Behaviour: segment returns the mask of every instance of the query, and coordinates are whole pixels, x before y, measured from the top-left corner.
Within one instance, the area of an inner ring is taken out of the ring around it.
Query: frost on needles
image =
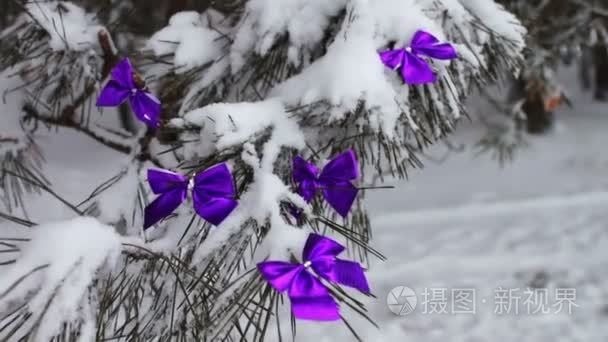
[[[291,176],[293,156],[300,155],[321,168],[332,156],[353,148],[363,171],[360,187],[370,183],[374,175],[388,173],[404,177],[409,166],[420,166],[416,153],[450,133],[456,121],[466,114],[462,103],[470,90],[497,79],[504,72],[517,72],[526,33],[514,16],[492,1],[464,0],[241,0],[237,0],[179,12],[160,22],[136,1],[112,1],[100,8],[95,1],[29,3],[15,8],[0,35],[0,89],[3,99],[0,127],[1,199],[0,248],[7,248],[0,260],[0,340],[44,340],[57,335],[68,341],[117,340],[240,340],[257,341],[271,335],[292,335],[289,307],[255,270],[256,262],[298,258],[310,231],[324,234],[348,247],[349,255],[365,264],[369,258],[383,258],[371,245],[371,231],[362,190],[348,216],[344,219],[319,199],[309,204],[295,192]],[[146,183],[146,170],[153,168],[191,174],[223,162],[228,163],[235,181],[239,206],[215,228],[199,218],[190,206],[184,205],[151,229],[143,232],[143,209],[154,197]],[[58,133],[74,130],[111,150],[119,170],[109,179],[90,179],[92,192],[76,202],[66,200],[45,175],[42,133]],[[146,89],[161,100],[160,128],[148,127],[134,120],[128,106],[99,109],[93,106],[114,65],[129,56]],[[407,45],[419,29],[454,45],[460,58],[450,61],[428,60],[438,80],[424,85],[405,85],[398,75],[384,66],[377,52]],[[27,200],[40,194],[66,208],[59,222],[38,222]],[[333,285],[330,289],[345,320],[366,313],[360,295]],[[145,16],[154,30],[139,29],[133,16]],[[289,208],[301,208],[302,215],[295,220]]]

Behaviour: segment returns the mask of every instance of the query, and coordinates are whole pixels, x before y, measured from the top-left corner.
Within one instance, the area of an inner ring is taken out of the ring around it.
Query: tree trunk
[[[523,106],[523,110],[526,114],[527,118],[527,129],[528,133],[533,134],[543,134],[547,132],[552,126],[554,121],[554,117],[553,112],[549,112],[545,111],[544,103],[541,96],[535,95],[533,97],[527,99]]]
[[[543,96],[543,84],[537,80],[529,80],[520,76],[515,85],[517,88],[514,93],[521,94],[525,99],[522,109],[526,116],[526,129],[529,134],[544,134],[552,127],[554,120],[553,112],[546,110],[546,108]]]
[[[593,47],[593,59],[595,70],[595,99],[597,100],[604,101],[608,100],[608,51],[607,47],[603,45],[598,44]]]

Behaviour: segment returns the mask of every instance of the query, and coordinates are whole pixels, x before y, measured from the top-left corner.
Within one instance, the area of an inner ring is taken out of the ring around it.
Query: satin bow
[[[150,127],[155,128],[160,125],[161,102],[157,97],[142,89],[138,88],[134,79],[135,74],[132,65],[127,57],[118,63],[111,72],[112,79],[110,79],[102,90],[98,98],[96,105],[100,107],[114,107],[118,106],[128,99],[131,107],[136,117]]]
[[[292,312],[296,318],[307,320],[329,321],[338,320],[340,317],[338,305],[330,294],[328,288],[318,279],[320,278],[357,289],[366,294],[370,294],[370,290],[362,268],[359,263],[336,258],[345,248],[335,241],[323,236],[315,234],[310,234],[303,249],[302,256],[304,263],[298,264],[279,261],[270,261],[258,263],[257,268],[269,284],[276,290],[281,293],[286,291],[290,299]],[[312,275],[311,269],[317,276]]]
[[[379,53],[382,62],[388,67],[394,70],[399,69],[404,82],[408,84],[421,84],[435,82],[436,76],[427,61],[426,61],[419,56],[426,56],[436,59],[445,60],[454,59],[458,57],[456,50],[450,43],[440,43],[438,39],[429,33],[424,31],[419,30],[415,34],[409,47],[384,51]]]
[[[226,163],[221,163],[205,170],[190,179],[185,176],[166,170],[148,169],[148,181],[153,193],[160,195],[144,209],[144,229],[148,228],[169,215],[187,198],[188,190],[192,190],[193,205],[197,214],[207,221],[214,225],[219,225],[236,207],[238,203],[234,199],[236,192],[231,173]]]
[[[318,190],[322,190],[325,199],[342,217],[346,217],[356,197],[358,190],[350,181],[359,178],[359,165],[355,154],[353,150],[349,150],[333,158],[323,169],[320,173],[318,168],[313,164],[308,162],[300,156],[296,156],[293,161],[293,180],[298,186],[298,192],[308,203],[312,200]]]

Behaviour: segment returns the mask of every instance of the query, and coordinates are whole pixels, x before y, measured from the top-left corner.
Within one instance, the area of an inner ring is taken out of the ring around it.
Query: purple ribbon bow
[[[315,234],[310,234],[306,242],[302,255],[304,263],[298,264],[279,261],[268,261],[257,264],[257,268],[269,284],[280,293],[287,292],[291,302],[292,312],[296,318],[308,320],[329,321],[340,319],[338,305],[325,285],[310,272],[311,268],[319,277],[335,283],[340,284],[354,288],[366,294],[370,294],[370,290],[362,267],[356,262],[349,261],[336,258],[345,248],[335,241],[323,236]]]
[[[313,164],[308,162],[300,156],[296,156],[293,161],[293,180],[298,186],[298,192],[308,203],[312,200],[318,190],[322,189],[323,195],[326,200],[342,217],[346,217],[356,197],[358,190],[350,181],[359,178],[359,165],[355,154],[353,150],[349,150],[333,158],[323,169],[320,173],[318,168]]]
[[[190,179],[185,176],[166,170],[148,169],[148,181],[153,193],[160,195],[144,209],[144,229],[148,228],[169,215],[187,198],[187,193],[191,188],[194,208],[197,214],[213,225],[219,225],[236,207],[238,203],[234,199],[236,192],[231,173],[226,163],[221,163],[205,170]]]
[[[440,43],[438,39],[429,33],[419,29],[415,34],[409,47],[384,51],[379,53],[382,62],[388,67],[394,70],[400,68],[401,75],[405,83],[412,84],[421,84],[435,82],[436,76],[427,61],[426,61],[419,56],[425,56],[437,59],[444,60],[454,59],[458,57],[456,50],[450,43]]]
[[[96,105],[100,107],[115,107],[120,105],[128,98],[132,109],[138,119],[150,127],[155,128],[159,127],[160,123],[161,104],[159,99],[145,90],[138,88],[134,78],[135,73],[129,59],[125,58],[118,63],[111,72],[112,77],[102,90],[97,101]]]

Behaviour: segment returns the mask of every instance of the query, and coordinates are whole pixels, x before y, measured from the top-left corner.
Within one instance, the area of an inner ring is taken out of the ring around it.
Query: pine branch
[[[44,161],[44,157],[40,148],[30,136],[25,136],[25,147],[17,151],[9,151],[3,155],[0,164],[0,169],[4,170],[8,170],[26,179],[33,179],[40,184],[50,185],[49,181],[42,172],[42,164]],[[0,172],[0,186],[4,192],[5,198],[3,198],[9,212],[13,210],[13,205],[20,207],[26,219],[28,215],[23,196],[26,193],[40,193],[40,188],[32,185],[31,183],[26,182],[19,178],[10,176],[7,172]],[[24,145],[24,142],[19,143]]]
[[[25,122],[32,120],[50,125],[74,129],[75,130],[82,133],[105,146],[106,146],[118,152],[125,154],[131,153],[132,147],[128,145],[117,142],[98,135],[93,131],[77,122],[73,117],[73,111],[67,111],[63,113],[67,114],[57,118],[43,115],[40,115],[38,111],[30,104],[25,104],[22,108],[25,114],[23,121]]]
[[[0,212],[0,218],[10,221],[28,228],[30,228],[36,225],[38,225],[37,224],[29,220],[12,215],[6,213]]]
[[[5,169],[3,169],[2,172],[26,182],[45,191],[46,192],[65,205],[77,214],[81,216],[83,215],[83,212],[81,211],[75,206],[54,192],[49,186],[34,179],[27,178],[15,173]]]

